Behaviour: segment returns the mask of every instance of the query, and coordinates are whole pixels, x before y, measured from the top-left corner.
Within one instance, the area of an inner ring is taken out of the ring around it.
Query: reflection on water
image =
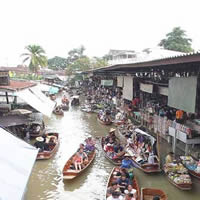
[[[70,108],[70,110],[65,112],[63,116],[56,116],[52,114],[51,118],[46,120],[46,125],[51,129],[55,130],[60,133],[60,146],[58,151],[52,159],[44,161],[36,161],[28,185],[27,191],[25,197],[26,200],[34,200],[38,199],[45,200],[86,200],[103,200],[105,196],[105,190],[110,171],[112,170],[113,166],[103,155],[100,146],[100,140],[97,138],[97,153],[94,161],[90,167],[80,176],[71,181],[62,179],[62,170],[65,163],[77,149],[80,143],[84,141],[84,139],[91,135],[96,138],[103,136],[107,133],[110,128],[98,123],[96,118],[96,114],[90,114],[81,112],[78,108]],[[155,187],[163,189],[167,194],[170,200],[186,200],[190,199],[195,200],[199,199],[200,192],[199,187],[200,181],[193,178],[194,183],[192,191],[182,191],[176,188],[168,182],[164,174],[150,175],[144,174],[136,168],[135,174],[138,178],[140,187]],[[166,146],[162,144],[161,149],[166,151]]]

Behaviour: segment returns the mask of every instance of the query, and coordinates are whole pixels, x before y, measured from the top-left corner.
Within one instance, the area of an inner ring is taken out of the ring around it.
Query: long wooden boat
[[[186,167],[189,173],[190,174],[195,177],[195,178],[200,179],[200,173],[198,173],[194,170],[190,169],[188,165],[185,163],[188,161],[184,159],[182,159],[186,157],[187,160],[187,158],[189,156],[180,156],[180,159],[182,163],[184,166],[185,167]],[[195,161],[197,164],[198,161],[191,157],[191,159]]]
[[[114,177],[114,173],[118,167],[114,167],[111,172],[108,179],[106,189],[106,193],[105,195],[107,199],[107,189],[111,186],[112,182],[116,182],[118,180]],[[140,190],[138,182],[135,176],[134,177],[132,180],[132,186],[134,190],[135,188],[137,195],[135,196],[137,196],[136,200],[140,200]]]
[[[158,189],[154,188],[142,188],[141,191],[141,200],[153,200],[153,197],[157,196],[160,197],[160,200],[166,200],[168,199],[166,194],[165,194],[163,190]]]
[[[37,160],[44,160],[49,159],[57,152],[59,145],[60,141],[59,138],[59,134],[57,133],[52,132],[44,134],[46,135],[49,140],[51,136],[52,137],[54,138],[54,143],[56,144],[49,144],[49,151],[45,151],[39,152],[38,151]]]
[[[62,172],[63,174],[63,179],[73,179],[78,176],[84,171],[88,168],[94,159],[96,154],[95,150],[93,151],[92,151],[87,154],[88,156],[88,161],[89,161],[85,167],[84,165],[84,168],[82,170],[78,171],[74,169],[71,169],[72,164],[72,160],[76,153],[72,155],[68,161],[66,163],[64,167]]]
[[[179,189],[182,190],[191,190],[192,188],[192,182],[190,183],[176,183],[172,178],[171,179],[169,174],[170,173],[166,172],[166,166],[164,166],[164,170],[165,174],[167,177],[168,181]]]
[[[101,137],[101,144],[102,152],[103,152],[105,157],[113,164],[117,166],[120,166],[122,162],[122,159],[114,159],[110,158],[104,149],[105,139],[105,137]]]
[[[164,191],[159,189],[153,188],[142,188],[141,191],[141,200],[153,200],[153,197],[157,196],[160,197],[160,200],[167,200],[167,196],[164,192]]]
[[[153,164],[144,163],[146,164],[139,164],[141,163],[137,162],[137,158],[135,157],[134,156],[134,155],[130,147],[125,150],[132,156],[132,159],[137,168],[146,173],[158,173],[162,171],[160,167],[160,163],[158,162],[157,162]]]
[[[97,115],[97,119],[101,124],[106,125],[111,125],[112,123],[112,121],[110,120],[106,121],[102,121],[99,117],[99,115]]]

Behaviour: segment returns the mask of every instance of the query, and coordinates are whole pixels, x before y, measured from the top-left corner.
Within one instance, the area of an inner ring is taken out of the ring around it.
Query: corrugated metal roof
[[[22,81],[10,80],[10,85],[4,86],[0,86],[0,91],[1,89],[5,90],[9,90],[14,91],[20,90],[31,87],[36,85],[36,83],[34,83],[27,81]]]
[[[178,64],[189,63],[196,62],[200,62],[200,52],[195,52],[197,53],[191,53],[175,56],[167,57],[165,58],[148,60],[148,61],[139,62],[124,64],[118,64],[105,67],[99,68],[92,71],[95,72],[100,72],[113,70],[118,69],[118,70],[120,69],[122,70],[126,68],[131,70],[132,69],[149,67],[164,66]],[[91,71],[93,70],[89,71],[87,72],[93,72]]]

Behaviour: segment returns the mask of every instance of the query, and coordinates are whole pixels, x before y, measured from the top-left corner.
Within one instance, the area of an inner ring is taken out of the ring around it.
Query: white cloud
[[[0,40],[0,65],[15,65],[20,63],[22,59],[18,58],[24,51],[24,46],[31,44],[40,44],[46,51],[48,57],[59,56],[67,56],[68,51],[81,45],[86,46],[86,53],[90,56],[102,56],[108,52],[108,50],[113,48],[120,49],[130,49],[134,50],[143,49],[147,47],[153,47],[157,45],[173,27],[178,26],[185,30],[188,36],[193,39],[193,46],[197,51],[200,47],[199,27],[198,29],[199,18],[198,11],[199,5],[198,1],[193,0],[189,1],[185,0],[170,0],[166,1],[154,0],[141,0],[139,1],[133,0],[44,0],[8,0],[0,2],[0,25],[1,29]]]

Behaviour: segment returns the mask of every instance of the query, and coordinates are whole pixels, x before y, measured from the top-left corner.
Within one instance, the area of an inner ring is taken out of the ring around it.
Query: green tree
[[[48,67],[51,69],[56,70],[65,69],[67,65],[67,59],[65,58],[60,57],[56,56],[50,59],[48,59]]]
[[[29,45],[24,48],[27,50],[27,53],[23,53],[21,56],[25,57],[23,61],[24,62],[29,61],[29,67],[30,71],[34,72],[36,73],[40,67],[46,67],[47,65],[47,57],[45,56],[45,52],[43,48],[41,46],[37,45]]]
[[[86,56],[79,58],[72,63],[68,65],[66,69],[66,73],[67,75],[71,75],[77,72],[82,72],[90,69],[91,67],[91,63],[90,59]]]
[[[170,33],[166,34],[166,38],[161,40],[161,43],[160,41],[159,46],[163,46],[164,48],[165,49],[177,51],[188,53],[193,51],[192,46],[191,48],[192,39],[186,37],[185,31],[183,30],[179,27],[175,27]]]
[[[104,58],[94,57],[91,61],[91,67],[94,69],[103,67],[108,66],[108,64],[107,60],[103,57]]]
[[[71,50],[68,52],[67,63],[68,65],[72,64],[77,60],[80,58],[85,57],[83,54],[85,50],[85,48],[82,44],[79,48],[75,48]]]

